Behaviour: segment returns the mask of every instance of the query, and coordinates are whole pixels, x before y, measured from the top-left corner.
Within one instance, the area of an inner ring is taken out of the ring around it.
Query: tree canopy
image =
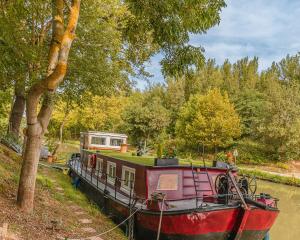
[[[129,133],[135,143],[139,143],[139,141],[143,141],[145,146],[149,140],[158,138],[160,134],[162,134],[164,130],[169,123],[169,113],[167,109],[163,106],[160,98],[156,96],[151,96],[151,94],[145,94],[137,93],[131,97],[129,104],[125,108],[122,117],[124,121],[124,127],[125,131]]]
[[[240,126],[240,120],[238,114],[235,112],[234,105],[230,103],[229,99],[226,93],[222,95],[219,89],[214,89],[209,91],[204,95],[197,94],[191,96],[188,102],[181,109],[176,125],[176,129],[177,137],[184,142],[184,144],[195,149],[203,145],[213,150],[216,147],[227,147],[234,142],[232,141],[241,135]]]

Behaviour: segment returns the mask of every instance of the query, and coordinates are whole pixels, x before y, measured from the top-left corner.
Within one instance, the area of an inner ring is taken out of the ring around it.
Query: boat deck
[[[112,187],[108,184],[106,184],[102,181],[95,175],[91,173],[91,169],[87,168],[88,169],[82,168],[80,161],[70,161],[69,165],[73,172],[74,172],[82,179],[87,182],[101,193],[103,194],[105,190],[106,194],[107,195],[119,201],[125,205],[129,205],[132,200],[125,192],[124,194],[117,188]],[[200,209],[204,211],[212,208],[216,209],[217,208],[231,208],[237,205],[236,204],[228,205],[213,203],[209,202],[205,202],[198,200],[198,209],[196,207],[196,201],[195,197],[190,199],[174,200],[166,200],[167,209],[163,210],[166,212],[193,210],[199,210]],[[147,210],[147,206],[141,201],[138,201],[135,206],[144,210]]]

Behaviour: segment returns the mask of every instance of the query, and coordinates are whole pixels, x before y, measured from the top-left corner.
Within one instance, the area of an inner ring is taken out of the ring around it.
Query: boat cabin
[[[104,132],[92,131],[89,131],[85,132],[81,132],[80,135],[80,148],[81,150],[85,149],[90,150],[120,150],[122,145],[123,144],[127,144],[127,135],[123,134],[115,133]]]
[[[154,240],[161,233],[161,240],[182,239],[214,239],[218,240],[241,239],[263,239],[273,224],[279,212],[277,206],[277,200],[266,194],[255,195],[256,187],[252,194],[248,194],[248,188],[244,188],[244,178],[237,179],[236,170],[232,168],[225,168],[192,166],[147,166],[132,162],[128,155],[124,155],[127,160],[115,158],[123,155],[113,154],[109,151],[98,151],[82,150],[80,158],[74,157],[69,161],[70,173],[76,186],[87,194],[90,199],[101,207],[113,220],[122,225],[128,219],[128,236],[136,234],[137,239]],[[251,190],[253,179],[246,184]],[[132,218],[133,214],[137,214]]]
[[[83,169],[92,174],[98,176],[100,181],[115,191],[128,196],[128,195],[133,193],[140,199],[151,199],[152,194],[159,192],[165,194],[167,200],[182,200],[195,198],[196,194],[193,172],[191,166],[147,166],[115,158],[99,153],[88,151],[84,151],[82,155]],[[199,181],[199,190],[197,193],[197,197],[207,197],[216,194],[214,186],[215,179],[219,174],[224,172],[225,169],[196,167],[194,171],[198,171],[197,181]],[[95,162],[93,163],[93,158]]]

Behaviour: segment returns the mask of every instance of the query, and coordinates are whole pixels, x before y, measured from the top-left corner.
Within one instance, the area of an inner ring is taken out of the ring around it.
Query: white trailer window
[[[91,139],[91,144],[98,145],[106,145],[106,138],[102,137],[98,137],[92,136]]]
[[[115,138],[111,138],[110,141],[110,145],[113,146],[121,146],[122,142],[123,144],[123,139]]]

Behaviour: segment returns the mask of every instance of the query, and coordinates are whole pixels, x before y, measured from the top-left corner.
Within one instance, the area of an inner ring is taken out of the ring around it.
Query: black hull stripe
[[[174,235],[168,234],[169,235],[163,234],[160,235],[160,240],[233,240],[234,237],[228,232],[220,232],[216,233],[212,233],[199,235],[184,235],[178,234]],[[267,230],[263,231],[252,231],[246,230],[248,231],[243,231],[242,235],[240,239],[241,240],[263,240],[268,231]],[[145,229],[138,225],[136,234],[137,240],[151,240],[156,239],[157,236],[157,232],[154,232],[147,229]]]

